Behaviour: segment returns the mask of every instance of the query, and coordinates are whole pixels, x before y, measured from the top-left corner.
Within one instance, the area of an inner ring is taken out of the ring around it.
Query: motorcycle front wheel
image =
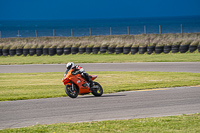
[[[68,96],[72,98],[76,98],[78,95],[79,91],[76,85],[74,85],[73,89],[72,86],[65,85],[65,91]]]
[[[95,89],[92,89],[92,94],[95,96],[101,96],[103,94],[103,90],[101,86],[98,82],[94,82],[93,81],[94,85],[95,86],[91,87]]]

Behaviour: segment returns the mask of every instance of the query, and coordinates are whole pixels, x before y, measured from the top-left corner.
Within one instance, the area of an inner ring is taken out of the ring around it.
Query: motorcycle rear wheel
[[[94,84],[93,88],[94,87],[97,87],[98,85],[98,89],[92,89],[92,94],[95,96],[101,96],[103,93],[103,89],[101,85],[97,82],[93,82]]]
[[[65,85],[65,91],[68,96],[72,98],[76,98],[78,96],[79,92],[79,90],[75,84],[74,86],[74,90],[72,90],[72,86]]]

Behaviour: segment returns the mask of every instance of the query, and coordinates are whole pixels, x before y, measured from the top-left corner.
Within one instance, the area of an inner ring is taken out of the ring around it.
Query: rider
[[[68,70],[74,69],[72,73],[72,75],[81,74],[82,77],[89,83],[90,83],[90,88],[93,87],[93,82],[89,76],[81,66],[77,65],[76,66],[73,62],[69,62],[68,64],[67,62],[66,68],[67,68],[65,72],[64,76],[70,71]]]

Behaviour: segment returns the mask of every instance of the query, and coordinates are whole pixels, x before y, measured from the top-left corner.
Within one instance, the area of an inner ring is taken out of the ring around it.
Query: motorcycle
[[[91,93],[95,96],[101,96],[103,93],[103,89],[101,85],[97,82],[93,82],[93,85],[90,89],[90,85],[87,82],[81,75],[82,74],[78,74],[74,75],[71,73],[73,73],[73,69],[72,69],[63,77],[62,81],[65,86],[65,91],[68,96],[72,98],[76,98],[79,95],[83,95]],[[92,79],[90,80],[94,80],[98,77],[95,75],[90,75],[88,76]]]

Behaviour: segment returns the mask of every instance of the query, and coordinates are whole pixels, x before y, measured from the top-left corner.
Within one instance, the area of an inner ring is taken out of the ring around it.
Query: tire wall
[[[29,49],[23,49],[23,55],[26,56],[29,54]]]
[[[198,46],[190,45],[189,48],[190,53],[192,53],[197,50]]]
[[[152,54],[155,50],[155,46],[148,46],[147,48],[147,52],[148,54]]]
[[[82,54],[86,52],[86,48],[79,48],[79,54]]]
[[[2,53],[2,49],[0,49],[0,56],[4,55]]]
[[[73,54],[77,54],[78,52],[78,47],[72,47],[71,50],[72,55]]]
[[[93,47],[92,51],[94,55],[95,54],[98,54],[99,50],[100,52],[100,47]]]
[[[17,56],[21,56],[23,53],[23,49],[16,49],[16,54]]]
[[[10,56],[12,56],[16,55],[16,49],[10,49],[9,52]]]
[[[108,48],[109,47],[100,47],[100,53],[102,54],[107,52]]]
[[[49,55],[52,56],[56,54],[56,48],[49,48]]]
[[[108,54],[112,54],[115,53],[115,47],[108,47]]]
[[[131,47],[131,54],[134,54],[132,55],[136,54],[139,50],[139,48],[137,47]]]
[[[164,49],[164,46],[156,46],[155,49],[155,53],[158,54],[162,53]]]
[[[49,55],[49,49],[47,48],[43,48],[43,55]]]
[[[69,46],[68,48],[64,48],[64,54],[66,55],[71,54],[71,48]]]
[[[123,50],[123,54],[129,54],[131,50],[131,47],[124,47]]]
[[[32,56],[36,54],[36,48],[33,48],[29,49],[29,55]]]
[[[37,56],[41,56],[43,53],[43,49],[41,48],[36,48],[36,54]]]
[[[118,54],[123,53],[123,47],[116,47],[115,49],[115,53]]]
[[[111,54],[131,54],[133,55],[137,53],[141,54],[145,54],[145,53],[149,54],[156,53],[154,54],[159,54],[163,53],[167,54],[171,52],[174,53],[179,53],[177,52],[184,53],[188,52],[192,53],[195,51],[196,51],[200,52],[200,45],[174,45],[170,46],[150,46],[130,47],[89,47],[83,48],[79,47],[59,48],[33,48],[27,49],[29,48],[19,49],[0,49],[0,56],[15,56],[15,55],[19,56],[23,55],[24,56],[32,56],[37,55],[35,56],[48,55],[52,56],[56,55],[60,55],[77,54],[77,53],[82,54],[102,54],[106,53]]]
[[[87,47],[86,50],[86,54],[88,54],[92,53],[92,49],[94,48],[90,47]]]
[[[178,53],[179,51],[179,49],[180,45],[172,45],[172,53]]]
[[[8,56],[9,54],[9,49],[2,49],[2,52],[3,56]]]
[[[147,52],[147,46],[145,47],[139,47],[139,54],[145,54],[143,53]]]
[[[64,48],[56,48],[56,54],[58,55],[62,55],[64,52]]]
[[[165,54],[169,53],[172,49],[172,46],[164,46],[164,50],[163,50]]]
[[[180,53],[186,53],[189,49],[189,45],[180,45],[180,49],[179,47]]]

